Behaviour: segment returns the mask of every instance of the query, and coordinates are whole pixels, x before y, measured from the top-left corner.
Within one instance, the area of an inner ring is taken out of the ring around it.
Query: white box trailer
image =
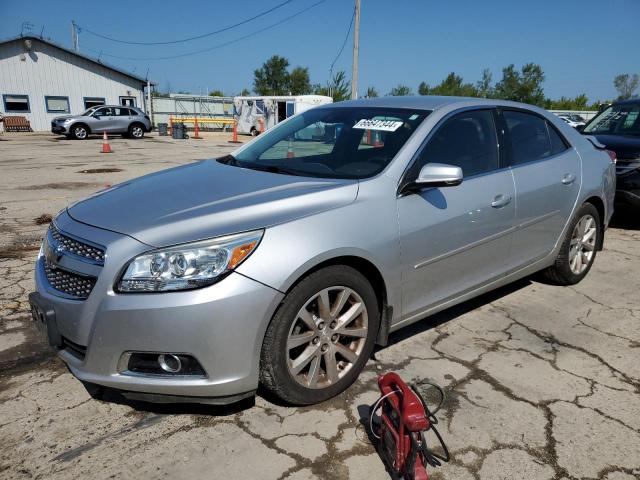
[[[238,124],[238,133],[256,135],[261,131],[272,127],[289,117],[314,107],[334,102],[331,97],[318,95],[300,95],[298,96],[238,96],[233,98],[234,108],[234,115]]]

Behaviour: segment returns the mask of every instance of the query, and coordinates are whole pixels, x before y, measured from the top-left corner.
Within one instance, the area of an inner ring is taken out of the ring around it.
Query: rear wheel
[[[128,136],[135,139],[140,139],[144,137],[144,128],[139,124],[133,124],[129,127],[128,132]]]
[[[356,379],[372,352],[379,325],[379,310],[375,292],[367,280],[355,269],[344,266],[331,266],[313,273],[305,278],[288,293],[266,332],[261,355],[260,378],[262,385],[282,399],[293,404],[312,404],[326,400],[342,392]]]
[[[251,127],[250,134],[255,137],[256,136],[260,133],[258,131],[255,127]]]
[[[585,203],[580,208],[572,220],[567,231],[566,237],[561,247],[555,264],[544,271],[545,276],[552,281],[560,285],[572,285],[581,281],[587,274],[593,265],[599,245],[602,231],[601,219],[597,210],[591,203]]]
[[[79,124],[81,125],[76,125],[72,127],[71,131],[71,135],[72,135],[74,139],[83,140],[87,138],[88,136],[88,131],[87,126]]]

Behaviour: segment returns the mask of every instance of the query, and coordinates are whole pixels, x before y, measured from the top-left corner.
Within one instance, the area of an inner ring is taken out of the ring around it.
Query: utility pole
[[[72,41],[73,49],[75,52],[79,52],[79,42],[78,29],[76,24],[74,20],[72,20],[71,25],[72,23],[71,29]]]
[[[355,0],[355,12],[354,35],[353,60],[352,74],[351,91],[351,99],[357,99],[358,67],[359,45],[359,38],[360,16],[360,0]]]

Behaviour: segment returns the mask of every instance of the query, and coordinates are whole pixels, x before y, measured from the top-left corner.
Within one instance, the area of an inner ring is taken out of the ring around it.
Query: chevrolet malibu
[[[285,121],[229,155],[152,174],[109,188],[60,212],[47,232],[36,265],[36,291],[30,295],[33,317],[79,380],[120,390],[126,397],[159,402],[229,403],[253,395],[259,385],[291,404],[313,404],[337,395],[355,380],[376,345],[385,345],[391,332],[453,305],[539,271],[559,286],[578,283],[590,271],[612,213],[615,188],[615,161],[593,140],[581,135],[556,116],[538,108],[512,102],[446,97],[394,97],[343,102],[314,108]]]

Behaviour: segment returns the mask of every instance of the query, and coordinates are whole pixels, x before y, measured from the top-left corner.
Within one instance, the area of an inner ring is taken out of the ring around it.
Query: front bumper
[[[42,310],[54,310],[56,326],[61,338],[59,354],[74,375],[83,381],[138,394],[137,398],[153,401],[191,401],[209,403],[226,403],[237,400],[257,388],[260,349],[266,327],[282,298],[282,293],[238,273],[232,273],[218,283],[206,288],[184,292],[121,294],[114,292],[112,288],[125,260],[150,248],[128,237],[109,241],[115,234],[106,231],[98,232],[103,237],[87,236],[90,230],[99,230],[74,221],[64,213],[58,223],[60,229],[81,238],[88,238],[107,247],[106,261],[95,285],[86,301],[60,297],[47,281],[42,255],[36,263],[36,289]],[[120,359],[129,352],[170,353],[190,354],[199,362],[206,372],[205,377],[151,375],[129,372]],[[119,243],[126,252],[119,255],[116,249]]]
[[[57,134],[62,134],[67,133],[67,129],[63,126],[65,125],[53,123],[51,125],[51,132]]]

